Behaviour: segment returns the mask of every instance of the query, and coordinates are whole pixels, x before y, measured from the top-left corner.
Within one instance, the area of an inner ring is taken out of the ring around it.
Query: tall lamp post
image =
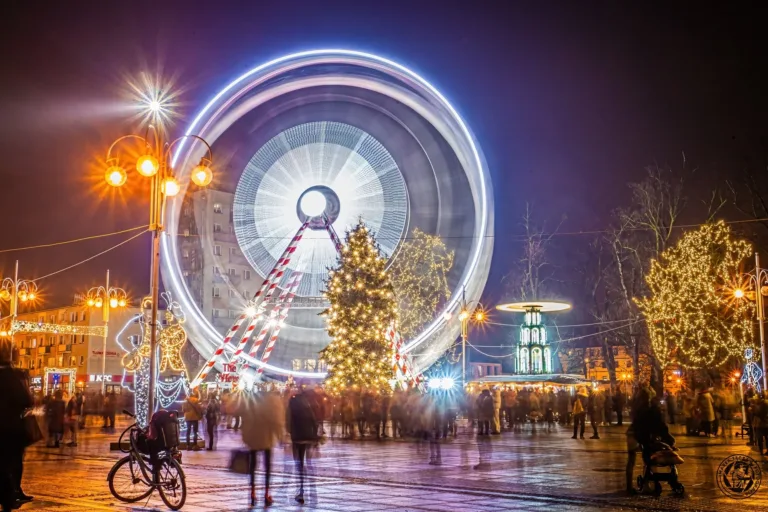
[[[122,288],[110,287],[110,273],[107,269],[105,286],[101,286],[92,288],[87,292],[86,299],[86,303],[88,307],[102,308],[102,319],[104,323],[104,330],[102,344],[102,351],[101,388],[102,394],[105,394],[105,389],[106,381],[104,377],[106,373],[106,355],[107,349],[108,327],[111,309],[121,308],[127,306],[127,294]]]
[[[202,138],[196,135],[185,135],[170,142],[165,142],[159,129],[151,126],[155,135],[152,141],[140,135],[131,134],[123,136],[114,141],[107,151],[106,157],[107,169],[104,177],[110,186],[121,187],[127,180],[127,172],[119,163],[118,157],[114,153],[119,144],[130,139],[140,142],[143,147],[143,155],[136,160],[135,167],[139,174],[151,180],[150,195],[149,230],[153,232],[151,263],[151,300],[149,386],[148,393],[148,419],[153,415],[155,400],[155,387],[157,360],[157,344],[160,256],[160,237],[163,230],[163,220],[167,198],[176,196],[182,189],[172,167],[172,150],[178,142],[190,138],[200,142],[207,148],[206,155],[191,172],[190,178],[198,187],[205,187],[211,183],[213,175],[210,167],[212,163],[212,151],[210,145]],[[159,115],[162,107],[154,100],[149,106],[150,110]]]
[[[763,374],[763,389],[768,389],[768,368],[766,368],[767,359],[766,350],[764,320],[764,297],[768,296],[768,269],[764,269],[760,267],[759,253],[755,252],[755,270],[745,275],[749,280],[749,286],[755,288],[752,290],[745,290],[741,288],[737,288],[733,292],[734,297],[738,299],[747,298],[756,302],[757,316],[761,350]]]
[[[14,278],[5,278],[0,285],[0,300],[6,301],[10,301],[10,324],[8,330],[0,332],[0,335],[9,336],[13,347],[14,337],[14,323],[17,317],[19,302],[25,303],[29,301],[34,301],[37,297],[38,288],[34,281],[26,280],[20,280],[18,276],[19,272],[19,263],[16,259],[14,274]],[[13,351],[11,351],[11,359],[13,356]]]
[[[467,363],[466,352],[466,346],[468,338],[468,330],[470,321],[473,320],[478,323],[484,322],[486,318],[486,314],[482,305],[479,301],[473,301],[467,302],[466,297],[466,290],[464,289],[462,295],[462,300],[460,304],[460,308],[458,318],[461,325],[462,349],[462,385],[464,389],[467,383],[466,374],[466,367]],[[450,314],[446,314],[446,319],[450,319]]]

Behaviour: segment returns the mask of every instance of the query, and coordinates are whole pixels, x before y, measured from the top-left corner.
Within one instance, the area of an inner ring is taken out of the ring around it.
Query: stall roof
[[[563,385],[587,385],[591,383],[584,376],[576,374],[537,374],[535,375],[493,375],[471,380],[468,384],[538,384],[549,383]]]

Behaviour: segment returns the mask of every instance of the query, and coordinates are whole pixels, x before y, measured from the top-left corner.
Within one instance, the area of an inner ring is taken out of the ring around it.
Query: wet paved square
[[[353,441],[329,440],[312,455],[306,505],[298,506],[293,500],[298,484],[289,447],[276,448],[273,458],[272,493],[275,503],[271,510],[356,511],[590,511],[605,510],[768,511],[768,490],[764,486],[754,497],[740,501],[725,497],[716,486],[715,475],[718,463],[735,452],[763,460],[739,438],[726,445],[722,439],[678,437],[678,445],[686,462],[678,468],[687,492],[684,498],[673,497],[667,485],[660,499],[649,496],[624,496],[624,427],[603,427],[600,440],[571,440],[568,429],[507,432],[479,444],[474,437],[460,434],[458,438],[441,444],[442,466],[429,465],[429,445],[405,441]],[[164,510],[164,505],[155,493],[147,502],[131,507],[112,498],[106,483],[107,472],[122,453],[107,451],[108,442],[117,438],[90,427],[77,448],[49,449],[39,445],[28,451],[24,479],[25,491],[37,497],[21,510],[81,511],[86,510]],[[247,477],[227,471],[230,450],[240,446],[239,434],[222,429],[216,451],[184,452],[184,468],[187,476],[188,496],[184,511],[213,511],[248,510]],[[490,461],[486,468],[474,469],[481,455]]]

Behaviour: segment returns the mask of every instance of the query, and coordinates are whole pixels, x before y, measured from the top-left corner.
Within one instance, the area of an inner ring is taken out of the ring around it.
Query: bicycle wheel
[[[141,467],[139,462],[130,455],[128,455],[117,462],[110,471],[107,478],[110,491],[114,497],[121,501],[130,503],[139,501],[148,497],[152,492],[152,487],[148,485],[147,481],[143,476]]]
[[[186,499],[186,487],[185,476],[180,464],[175,460],[168,458],[164,458],[161,462],[158,478],[159,483],[158,487],[162,501],[172,510],[178,510],[182,508]]]

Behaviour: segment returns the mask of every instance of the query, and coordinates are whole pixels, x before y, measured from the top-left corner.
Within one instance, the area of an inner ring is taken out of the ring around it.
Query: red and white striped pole
[[[297,244],[301,239],[304,231],[308,225],[308,221],[303,223],[293,238],[272,270],[265,279],[261,287],[257,292],[249,303],[252,306],[258,303],[261,296],[265,290],[273,292],[277,284],[290,260],[291,255],[295,252]],[[240,328],[243,323],[248,316],[247,314],[242,314],[231,328],[222,342],[191,383],[192,388],[197,387],[206,377],[231,340]]]
[[[277,321],[261,359],[261,362],[266,364],[268,361],[276,343],[282,326],[287,316],[295,297],[295,293],[302,278],[302,274],[299,274],[292,286],[285,302],[282,307]],[[263,373],[263,367],[258,367],[258,373]]]
[[[262,328],[255,340],[249,352],[250,358],[255,358],[261,345],[266,337],[269,331],[273,326],[273,320],[277,317],[281,307],[289,295],[292,288],[296,286],[297,282],[301,280],[302,272],[294,272],[290,280],[285,289],[281,293],[277,302],[270,313],[268,318],[266,318]],[[245,362],[240,371],[242,371],[250,367],[249,363]]]

